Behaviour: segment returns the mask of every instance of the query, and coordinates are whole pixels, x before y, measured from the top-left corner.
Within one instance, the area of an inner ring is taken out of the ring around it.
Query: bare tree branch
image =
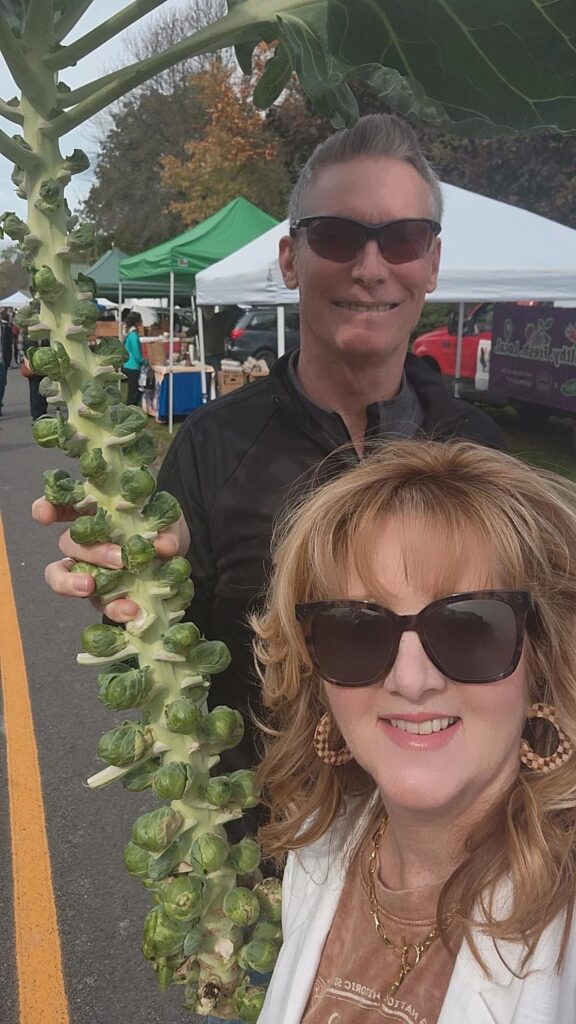
[[[12,106],[3,100],[0,100],[0,115],[16,124],[21,125],[23,124],[24,119],[19,109]]]
[[[59,42],[67,36],[90,7],[94,0],[69,0],[69,5],[56,24],[55,29],[56,38]]]
[[[139,20],[146,14],[161,6],[167,0],[135,0],[130,5],[110,18],[76,41],[48,55],[43,59],[46,66],[53,70],[58,70],[75,65],[78,61],[96,49]]]
[[[25,170],[33,170],[37,163],[37,158],[32,151],[26,149],[0,129],[0,153],[18,166]]]
[[[237,42],[239,29],[251,27],[241,3],[222,19],[209,25],[157,55],[132,65],[104,78],[88,84],[82,91],[84,98],[74,108],[44,124],[41,128],[48,137],[54,138],[63,136],[136,87],[165,70],[175,62],[194,56],[218,50]],[[68,102],[69,96],[62,101]]]

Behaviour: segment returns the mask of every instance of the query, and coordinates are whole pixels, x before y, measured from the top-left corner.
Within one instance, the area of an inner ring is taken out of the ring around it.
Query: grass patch
[[[519,415],[515,409],[507,406],[502,408],[486,407],[486,411],[497,422],[504,434],[510,453],[532,465],[556,472],[576,482],[575,422],[569,418],[551,417],[543,420],[535,419],[530,420]]]

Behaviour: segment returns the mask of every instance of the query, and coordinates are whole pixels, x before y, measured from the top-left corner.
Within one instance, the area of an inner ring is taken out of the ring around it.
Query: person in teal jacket
[[[138,388],[140,370],[146,360],[142,353],[139,333],[139,329],[142,325],[142,319],[139,313],[131,312],[126,319],[127,333],[124,340],[124,345],[128,354],[128,358],[122,368],[128,383],[126,405],[140,405],[141,394]]]

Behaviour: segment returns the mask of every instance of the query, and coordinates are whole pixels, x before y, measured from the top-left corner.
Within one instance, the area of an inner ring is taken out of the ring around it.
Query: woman
[[[289,851],[283,886],[284,941],[258,1024],[572,1024],[576,1019],[576,934],[572,927],[576,875],[576,484],[528,467],[508,456],[465,443],[408,442],[393,443],[347,474],[321,488],[295,512],[277,548],[267,607],[255,624],[265,703],[269,710],[267,749],[259,774],[271,808],[271,821],[260,833],[265,851],[279,861]]]
[[[146,360],[142,353],[138,328],[142,327],[142,319],[139,313],[131,312],[126,319],[126,335],[124,339],[124,345],[129,356],[121,369],[127,378],[127,390],[126,405],[140,405],[141,396],[138,387],[140,370]]]

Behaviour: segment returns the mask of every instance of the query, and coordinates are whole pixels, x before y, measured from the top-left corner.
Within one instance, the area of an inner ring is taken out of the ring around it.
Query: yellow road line
[[[20,1024],[70,1024],[63,976],[61,950],[53,888],[40,773],[24,655],[1,517],[0,518],[0,665],[6,732],[7,767],[12,858],[16,951],[18,978]]]

